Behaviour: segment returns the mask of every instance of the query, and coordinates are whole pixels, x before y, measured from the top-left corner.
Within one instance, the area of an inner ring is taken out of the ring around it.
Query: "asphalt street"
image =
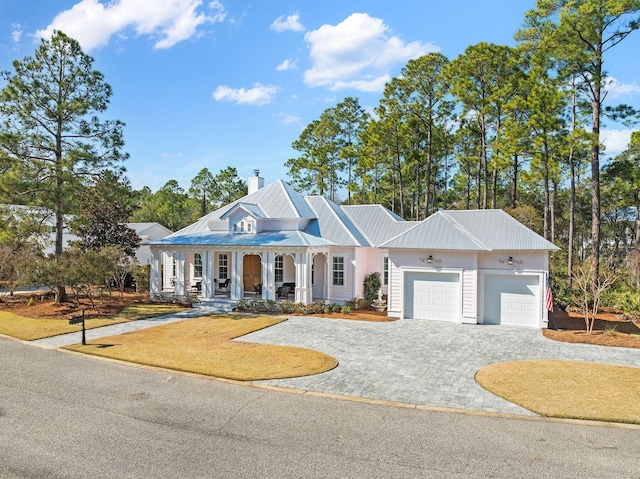
[[[318,477],[329,478],[508,478],[640,478],[640,430],[549,422],[537,418],[515,419],[386,406],[332,399],[308,394],[295,394],[139,368],[43,348],[0,337],[0,478],[9,478],[257,478]]]

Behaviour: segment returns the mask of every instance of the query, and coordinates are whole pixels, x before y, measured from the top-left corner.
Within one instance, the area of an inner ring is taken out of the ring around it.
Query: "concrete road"
[[[640,478],[640,430],[555,423],[538,420],[511,419],[382,406],[275,391],[154,371],[46,349],[0,338],[0,478],[300,478],[515,478]]]

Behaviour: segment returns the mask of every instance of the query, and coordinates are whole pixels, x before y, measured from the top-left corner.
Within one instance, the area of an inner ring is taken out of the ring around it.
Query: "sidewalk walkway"
[[[91,329],[87,329],[85,333],[87,341],[144,329],[202,316],[216,313],[216,311],[203,308],[197,308],[191,310],[168,314],[147,319],[132,321]],[[82,338],[81,325],[79,324],[80,331],[31,341],[35,344],[55,348],[67,346],[81,342]]]

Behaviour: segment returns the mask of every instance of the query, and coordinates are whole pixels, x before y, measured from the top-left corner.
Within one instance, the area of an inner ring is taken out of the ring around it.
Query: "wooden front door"
[[[246,292],[254,292],[254,285],[260,284],[262,280],[261,277],[261,259],[259,255],[245,255],[243,261],[243,287]]]

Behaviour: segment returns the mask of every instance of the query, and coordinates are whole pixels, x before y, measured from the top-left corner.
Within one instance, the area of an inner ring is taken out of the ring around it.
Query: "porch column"
[[[274,268],[275,254],[271,252],[266,252],[261,255],[262,261],[261,270],[262,268],[262,299],[274,299],[275,297]]]
[[[312,302],[311,279],[310,254],[306,251],[302,253],[296,253],[294,262],[296,269],[296,281],[295,302],[298,303],[308,304]]]
[[[212,298],[214,295],[214,287],[213,274],[214,268],[213,261],[214,253],[211,251],[206,251],[202,253],[203,270],[202,283],[202,294],[204,298]]]
[[[162,289],[161,284],[162,280],[160,272],[161,270],[160,263],[160,259],[162,256],[162,252],[154,248],[151,248],[150,269],[150,277],[149,292],[152,297],[160,293]]]
[[[243,298],[243,252],[235,251],[232,254],[231,271],[230,298],[234,300],[239,300]]]
[[[330,256],[328,252],[324,254],[323,282],[323,300],[329,300],[329,282],[331,277],[330,274],[330,260],[329,262]]]
[[[174,290],[174,294],[178,296],[186,296],[186,290],[185,279],[187,275],[186,270],[187,265],[186,258],[186,253],[183,251],[174,251],[174,259],[176,263],[176,276]]]

